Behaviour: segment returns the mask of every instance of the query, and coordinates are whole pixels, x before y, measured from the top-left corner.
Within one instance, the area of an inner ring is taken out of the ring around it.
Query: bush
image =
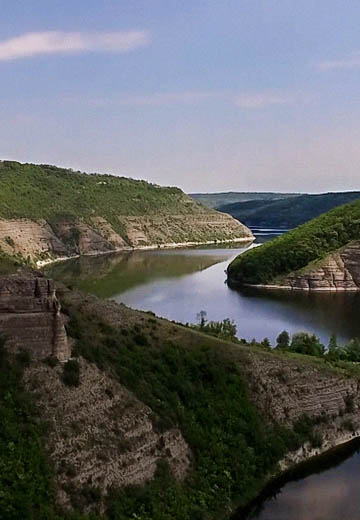
[[[75,387],[79,386],[80,382],[80,366],[77,360],[68,360],[64,365],[63,372],[63,376],[62,378],[64,383],[68,386],[73,386]]]

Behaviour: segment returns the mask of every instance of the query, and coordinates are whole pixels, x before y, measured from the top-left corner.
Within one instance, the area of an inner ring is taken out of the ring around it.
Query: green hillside
[[[294,228],[330,210],[334,207],[348,203],[360,198],[360,192],[344,192],[342,193],[330,193],[311,195],[304,195],[278,200],[254,200],[219,206],[217,210],[228,213],[248,226],[255,227]]]
[[[297,196],[300,194],[292,193],[262,192],[221,192],[219,193],[193,193],[188,195],[193,198],[193,199],[210,208],[219,209],[222,205],[255,200],[266,201],[275,200]]]
[[[47,165],[21,164],[17,162],[4,161],[0,163],[0,216],[6,218],[50,219],[56,214],[77,217],[89,217],[95,214],[103,217],[110,221],[116,222],[116,215],[126,215],[137,216],[153,214],[203,213],[207,210],[200,205],[196,204],[177,187],[162,187],[142,181],[108,175],[88,174],[82,173]]]
[[[353,203],[338,207],[283,235],[257,248],[251,250],[237,257],[230,265],[228,269],[229,281],[244,284],[267,284],[274,280],[277,276],[286,274],[306,266],[311,262],[323,258],[326,254],[343,246],[349,242],[360,237],[360,201],[358,200]]]

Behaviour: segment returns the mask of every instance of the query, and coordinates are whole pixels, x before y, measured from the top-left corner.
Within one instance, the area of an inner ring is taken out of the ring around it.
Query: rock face
[[[67,360],[70,356],[70,349],[59,302],[56,296],[55,288],[52,281],[30,272],[25,272],[0,278],[0,335],[5,338],[7,347],[14,351],[25,350],[29,352],[34,359],[43,359],[50,356],[55,356],[61,361]]]
[[[292,289],[323,291],[356,291],[360,290],[360,241],[355,241],[329,255],[321,261],[314,265],[292,274],[280,283],[280,285]]]
[[[360,436],[360,382],[354,378],[343,378],[330,369],[326,370],[298,360],[283,359],[273,354],[265,356],[257,355],[249,359],[247,366],[247,377],[252,397],[268,420],[290,427],[304,415],[314,420],[315,425],[315,431],[321,439],[321,444],[315,447],[308,443],[295,452],[289,453],[281,463],[281,468],[286,469],[294,464],[305,460],[312,456],[328,450],[335,446]]]
[[[75,505],[79,508],[86,511],[89,506],[81,503],[81,497],[88,489],[97,488],[101,491],[100,510],[104,508],[103,500],[111,486],[123,486],[141,484],[153,478],[159,461],[165,459],[174,475],[181,480],[187,475],[192,457],[190,450],[179,430],[175,428],[160,432],[154,423],[156,419],[151,409],[138,400],[130,391],[89,362],[79,358],[80,370],[80,386],[76,388],[65,386],[61,379],[62,370],[60,366],[51,368],[42,363],[32,364],[26,369],[24,377],[26,387],[35,395],[41,416],[46,418],[48,426],[47,449],[56,469],[56,487],[59,503],[69,510]]]
[[[86,220],[62,218],[50,223],[43,219],[37,220],[22,219],[10,220],[0,219],[0,249],[11,256],[16,255],[36,261],[81,255],[90,255],[113,251],[147,247],[171,247],[178,244],[192,244],[221,241],[244,240],[254,240],[251,231],[229,215],[209,210],[196,215],[181,215],[117,216],[118,225],[122,232],[116,232],[111,224],[103,217],[94,216]]]

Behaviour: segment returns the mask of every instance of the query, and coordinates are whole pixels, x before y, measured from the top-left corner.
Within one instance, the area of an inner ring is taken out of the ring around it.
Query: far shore
[[[250,243],[254,241],[256,237],[254,236],[247,237],[242,237],[231,239],[200,242],[191,242],[169,243],[145,246],[128,247],[118,248],[107,251],[98,251],[90,253],[59,257],[44,259],[46,260],[40,260],[36,262],[36,267],[40,269],[51,264],[85,256],[97,256],[116,253],[146,250],[171,249],[187,247],[193,247],[205,245],[219,245],[227,243],[237,243],[246,242]]]

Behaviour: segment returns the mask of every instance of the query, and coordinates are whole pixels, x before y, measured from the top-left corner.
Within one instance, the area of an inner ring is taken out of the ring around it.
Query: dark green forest
[[[360,198],[360,192],[346,192],[342,193],[329,193],[313,195],[304,195],[278,200],[252,200],[244,202],[239,202],[231,204],[220,205],[216,209],[223,212],[228,213],[246,225],[251,227],[276,228],[281,228],[285,229],[294,228],[328,211],[337,206],[349,203]]]

